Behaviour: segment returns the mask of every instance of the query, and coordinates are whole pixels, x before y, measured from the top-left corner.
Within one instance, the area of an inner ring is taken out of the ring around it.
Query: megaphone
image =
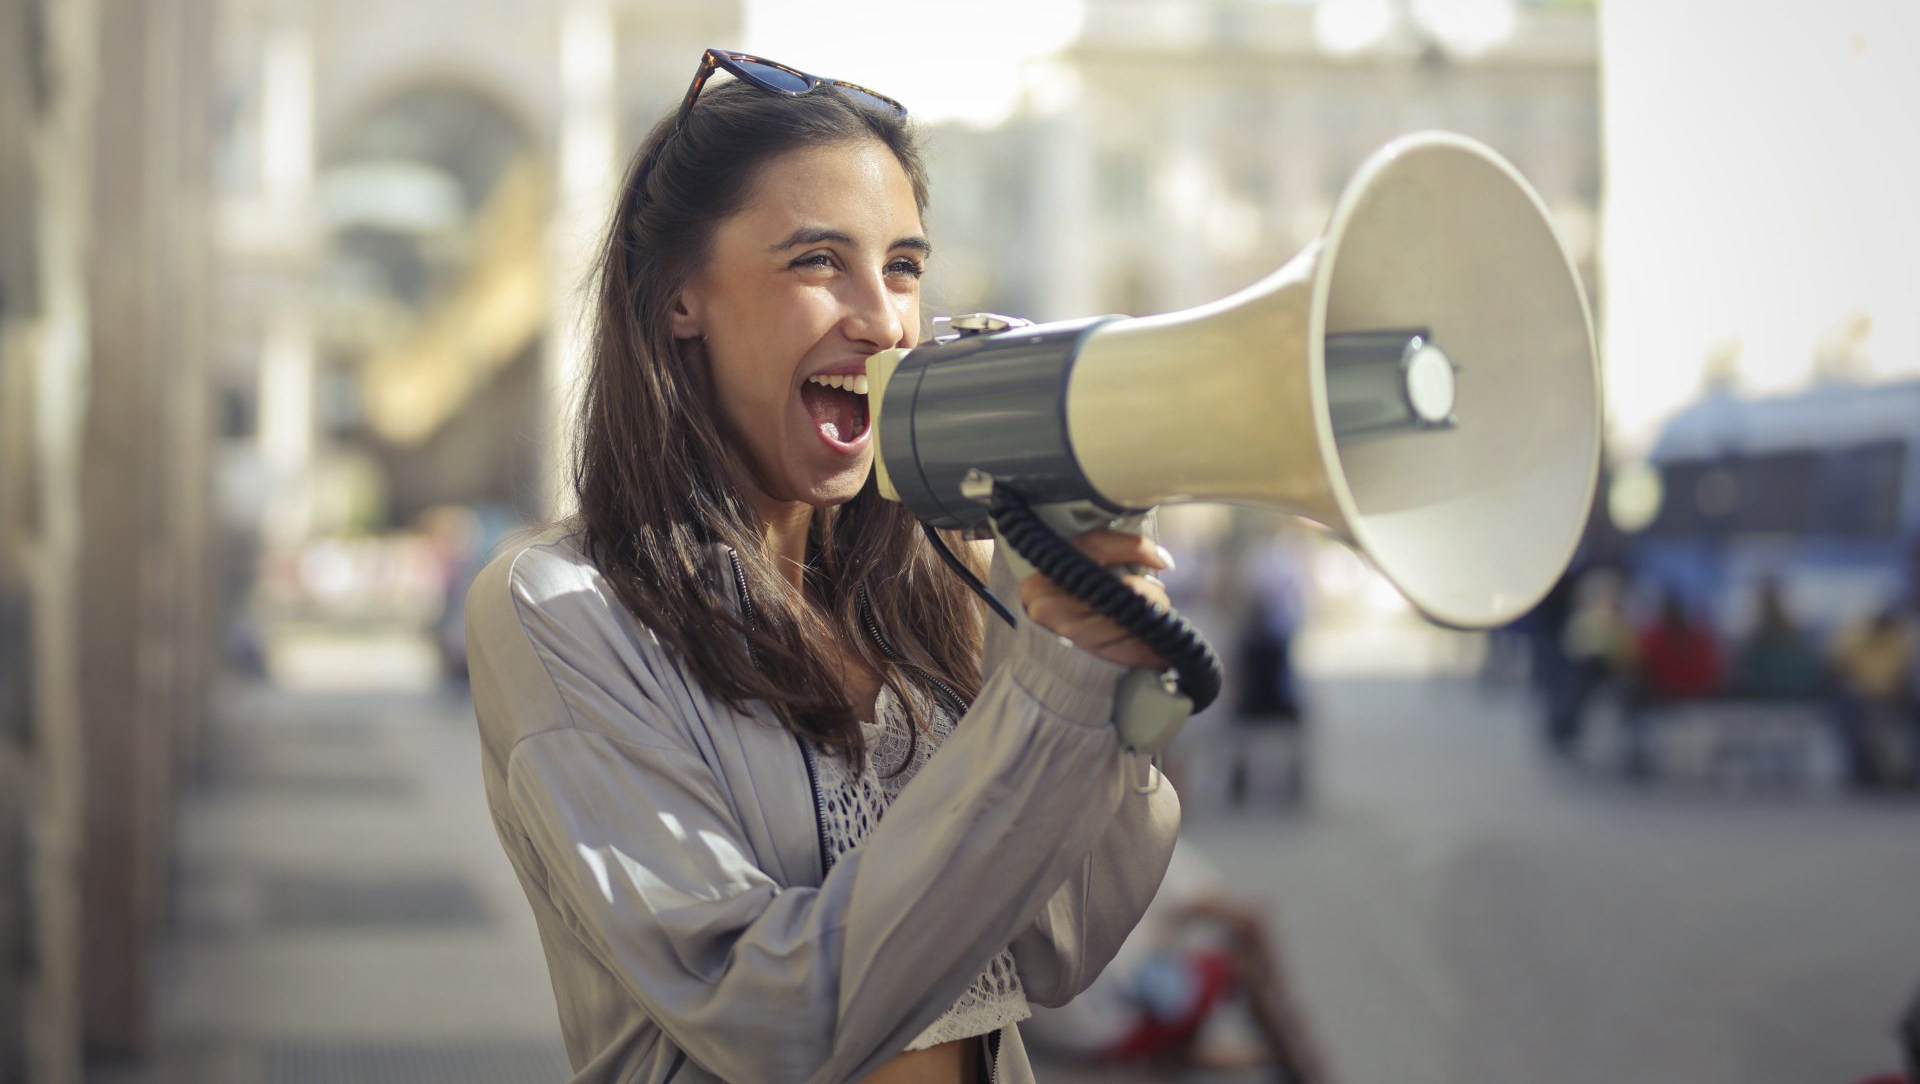
[[[1369,157],[1340,197],[1325,235],[1263,281],[1221,301],[1159,316],[1098,318],[1032,325],[977,316],[926,346],[877,354],[867,363],[878,488],[933,526],[968,529],[988,520],[983,479],[1018,490],[1033,505],[1096,508],[1113,516],[1187,502],[1241,503],[1277,508],[1328,528],[1374,565],[1420,612],[1441,625],[1467,629],[1502,625],[1533,607],[1563,572],[1583,531],[1596,483],[1601,428],[1598,372],[1589,311],[1579,279],[1540,199],[1510,163],[1477,141],[1432,131],[1400,138]]]

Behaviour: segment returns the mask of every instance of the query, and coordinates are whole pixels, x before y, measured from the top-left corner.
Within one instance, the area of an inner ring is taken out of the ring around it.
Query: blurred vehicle
[[[1640,583],[1675,592],[1697,605],[1721,634],[1730,636],[1754,623],[1764,584],[1777,580],[1810,631],[1823,638],[1841,624],[1895,603],[1910,606],[1916,538],[1920,538],[1920,380],[1877,385],[1829,382],[1791,396],[1744,399],[1726,391],[1712,394],[1670,420],[1648,456],[1661,484],[1657,515],[1627,543],[1627,559]]]
[[[1723,668],[1689,661],[1684,682],[1662,669],[1643,634],[1628,715],[1628,765],[1642,763],[1650,714],[1703,731],[1715,762],[1773,762],[1766,774],[1792,778],[1815,738],[1808,723],[1830,724],[1850,783],[1906,779],[1907,743],[1920,741],[1911,710],[1914,658],[1905,639],[1872,654],[1873,688],[1849,694],[1847,637],[1865,621],[1902,622],[1913,609],[1920,536],[1920,381],[1873,385],[1828,381],[1794,395],[1750,399],[1718,390],[1673,418],[1661,432],[1647,461],[1657,477],[1657,512],[1625,542],[1622,562],[1637,586],[1643,611],[1656,596],[1665,611],[1688,610],[1699,617],[1702,635],[1730,648]],[[1885,715],[1890,739],[1871,742],[1868,724]],[[1561,730],[1577,734],[1578,720],[1562,721]]]

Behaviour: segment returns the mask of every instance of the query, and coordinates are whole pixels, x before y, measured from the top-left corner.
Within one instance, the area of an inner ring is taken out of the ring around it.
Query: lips
[[[815,379],[831,377],[845,377],[866,375],[868,359],[864,356],[856,356],[811,373],[806,379]]]

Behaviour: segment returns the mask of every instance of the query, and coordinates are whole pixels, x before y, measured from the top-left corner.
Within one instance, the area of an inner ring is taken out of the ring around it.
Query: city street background
[[[1294,991],[1340,1080],[1692,1084],[1857,1080],[1899,1064],[1891,1027],[1920,963],[1920,802],[1858,802],[1815,780],[1789,791],[1694,775],[1652,789],[1561,765],[1542,754],[1524,693],[1432,662],[1462,653],[1458,638],[1407,625],[1366,632],[1364,650],[1406,660],[1399,672],[1358,672],[1330,661],[1308,681],[1314,708],[1310,798],[1297,804],[1279,797],[1285,747],[1266,749],[1246,806],[1232,809],[1219,785],[1189,784],[1183,845],[1196,846],[1279,930]],[[223,1084],[252,1081],[425,1079],[428,1066],[459,1080],[561,1079],[565,1069],[537,934],[487,818],[467,702],[425,670],[394,667],[392,645],[307,643],[286,687],[234,688],[219,757],[183,805],[177,935],[161,954],[156,1057],[144,1068],[100,1073],[101,1084]],[[1074,1082],[1148,1077],[1043,1061],[1043,1079]],[[1265,1079],[1255,1074],[1191,1073],[1181,1079],[1222,1082]],[[1324,643],[1307,651],[1350,657],[1360,645]],[[1204,726],[1180,751],[1206,756]]]

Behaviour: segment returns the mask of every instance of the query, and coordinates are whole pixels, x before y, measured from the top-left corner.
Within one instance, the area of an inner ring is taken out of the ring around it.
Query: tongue
[[[858,438],[868,424],[865,397],[849,391],[827,387],[809,382],[801,385],[801,395],[803,404],[822,434],[836,442],[849,443]]]

